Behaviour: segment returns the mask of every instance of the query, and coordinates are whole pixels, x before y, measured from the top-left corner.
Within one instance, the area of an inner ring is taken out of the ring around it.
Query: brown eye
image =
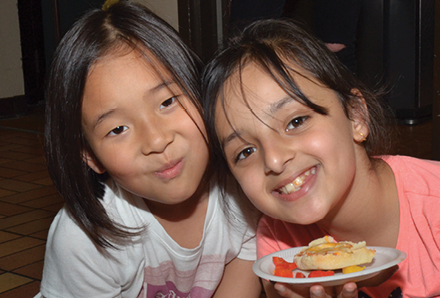
[[[246,159],[247,158],[253,153],[256,151],[256,148],[252,147],[247,147],[249,148],[246,148],[238,154],[237,159],[236,157],[236,162],[240,160]]]
[[[287,125],[286,131],[288,131],[295,128],[302,126],[304,123],[308,118],[307,116],[301,116],[303,117],[299,117],[295,118],[289,122],[288,127]]]
[[[172,97],[166,100],[161,104],[160,109],[162,109],[172,105],[176,100],[176,97]]]
[[[129,129],[125,126],[119,126],[115,128],[109,132],[109,135],[118,135],[125,131],[127,129]]]

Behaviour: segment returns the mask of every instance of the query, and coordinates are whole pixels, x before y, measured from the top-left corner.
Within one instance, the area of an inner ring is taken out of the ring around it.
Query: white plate
[[[367,279],[376,275],[381,271],[391,267],[403,261],[406,257],[406,253],[396,249],[384,247],[367,247],[377,251],[371,263],[362,265],[367,267],[362,271],[347,274],[343,274],[340,269],[336,271],[334,276],[310,278],[291,278],[274,276],[273,273],[275,266],[271,257],[275,256],[284,258],[287,262],[292,262],[294,256],[301,251],[304,247],[297,247],[288,249],[276,252],[263,257],[255,262],[253,266],[253,270],[259,277],[276,282],[288,283],[297,285],[310,286],[313,284],[319,284],[325,286],[334,286],[344,284],[350,281],[356,282]],[[306,277],[309,272],[296,269],[293,272],[307,272]]]

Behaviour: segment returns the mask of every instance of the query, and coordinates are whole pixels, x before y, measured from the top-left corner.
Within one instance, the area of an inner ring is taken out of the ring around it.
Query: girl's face
[[[356,156],[362,137],[358,132],[366,133],[364,124],[356,120],[352,121],[347,118],[335,92],[299,75],[293,74],[294,80],[308,98],[313,102],[328,109],[328,115],[321,115],[291,97],[266,73],[255,64],[251,63],[245,67],[242,73],[243,94],[240,89],[238,74],[233,75],[226,83],[224,89],[226,116],[219,99],[216,108],[216,130],[230,168],[246,194],[258,209],[271,217],[294,223],[305,224],[315,223],[329,215],[332,209],[343,201],[354,182],[356,170]]]
[[[93,152],[85,152],[84,157],[88,165],[97,173],[107,172],[122,187],[135,194],[152,201],[168,204],[176,204],[184,201],[194,194],[201,181],[208,163],[208,148],[200,129],[204,132],[203,122],[198,112],[190,100],[182,91],[165,68],[158,64],[151,66],[136,50],[111,54],[97,61],[90,71],[87,80],[84,93],[82,111],[82,124],[86,138]],[[182,103],[187,112],[179,105],[178,100]],[[159,73],[166,78],[161,78]],[[188,114],[193,117],[193,121]]]

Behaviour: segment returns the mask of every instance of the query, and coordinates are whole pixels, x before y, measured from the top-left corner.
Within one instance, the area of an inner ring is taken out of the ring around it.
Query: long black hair
[[[391,148],[389,125],[390,117],[382,97],[386,90],[380,89],[374,92],[365,87],[337,58],[324,44],[291,20],[259,20],[250,25],[238,36],[233,38],[224,50],[220,51],[206,67],[202,76],[202,94],[205,118],[205,123],[213,156],[217,162],[215,167],[219,174],[219,179],[230,173],[220,144],[216,136],[215,121],[216,110],[218,100],[224,107],[224,84],[232,75],[237,74],[237,79],[241,80],[241,72],[246,65],[252,62],[258,65],[272,77],[286,93],[320,114],[327,115],[327,109],[314,103],[305,96],[290,74],[295,73],[305,76],[288,65],[295,65],[304,70],[306,74],[323,85],[335,91],[341,103],[347,118],[351,119],[350,111],[356,107],[362,107],[362,100],[352,93],[353,88],[357,89],[362,93],[367,109],[363,109],[365,121],[369,128],[368,139],[363,143],[370,157],[376,155],[388,153]]]
[[[50,72],[46,92],[45,151],[49,173],[56,187],[64,199],[72,217],[88,234],[95,243],[102,247],[114,247],[114,243],[136,235],[139,231],[129,230],[117,224],[110,219],[100,202],[104,192],[103,182],[105,175],[99,175],[89,168],[83,160],[82,152],[90,150],[82,129],[81,113],[83,93],[89,69],[100,58],[124,46],[139,51],[149,63],[160,63],[167,69],[181,89],[201,112],[199,78],[199,74],[202,64],[191,50],[187,47],[173,28],[142,5],[122,0],[120,2],[104,10],[96,9],[89,11],[73,25],[63,38],[56,51]]]

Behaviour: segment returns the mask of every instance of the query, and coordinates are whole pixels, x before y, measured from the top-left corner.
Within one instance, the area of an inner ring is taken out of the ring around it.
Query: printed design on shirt
[[[223,273],[225,263],[224,256],[218,255],[210,256],[203,256],[198,265],[195,263],[197,267],[186,270],[179,270],[175,267],[174,263],[170,260],[160,263],[158,267],[146,267],[144,270],[144,278],[143,287],[138,297],[141,298],[170,298],[211,297],[218,285]]]

